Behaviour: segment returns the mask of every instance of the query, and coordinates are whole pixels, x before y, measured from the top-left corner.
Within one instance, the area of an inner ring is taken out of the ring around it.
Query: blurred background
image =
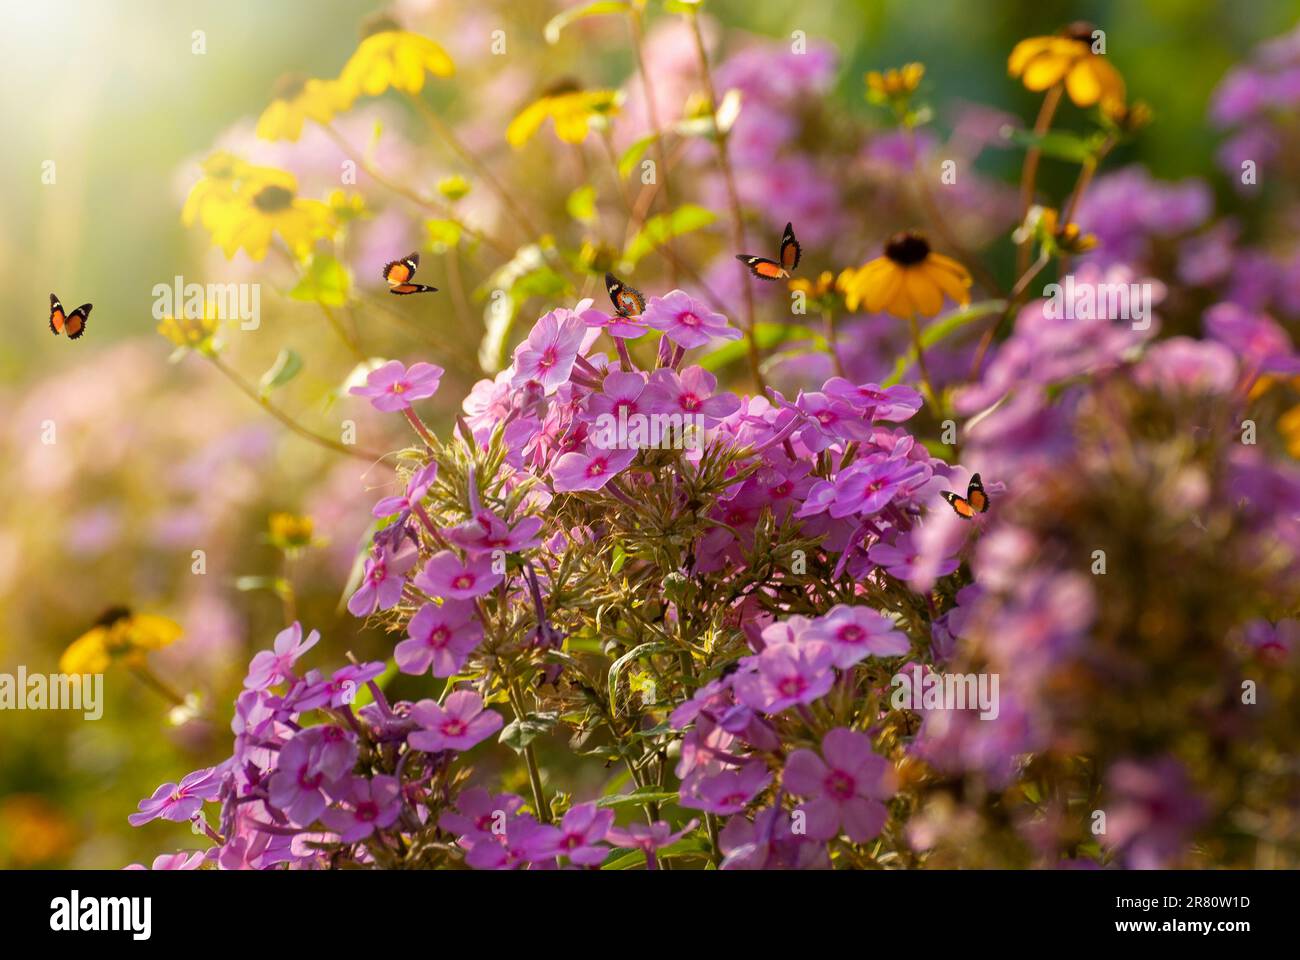
[[[199,696],[185,711],[126,671],[108,673],[103,720],[58,713],[0,713],[0,866],[119,866],[191,842],[186,824],[131,830],[125,818],[154,787],[227,753],[230,703],[252,651],[267,646],[286,618],[286,597],[264,587],[280,576],[292,584],[294,613],[325,636],[326,662],[337,664],[345,651],[385,658],[393,641],[365,631],[339,605],[378,492],[391,487],[391,472],[294,437],[197,355],[168,362],[173,347],[155,332],[153,287],[178,275],[199,283],[256,278],[262,283],[260,330],[230,333],[224,361],[254,384],[285,347],[305,357],[302,373],[275,394],[275,402],[313,430],[335,437],[344,418],[357,421],[361,446],[383,452],[403,442],[395,426],[339,394],[359,356],[434,360],[449,371],[425,418],[442,429],[478,377],[482,305],[459,311],[502,258],[428,256],[421,278],[449,292],[347,312],[356,350],[334,337],[317,306],[286,297],[296,278],[285,263],[226,259],[201,229],[182,226],[180,211],[204,158],[217,148],[296,173],[302,195],[324,200],[338,185],[339,147],[310,126],[297,143],[257,141],[252,128],[283,73],[333,77],[356,48],[361,22],[378,11],[437,41],[458,65],[455,78],[430,80],[424,98],[514,191],[545,230],[563,218],[577,158],[551,143],[511,152],[503,128],[518,110],[559,78],[575,75],[588,87],[628,88],[629,101],[613,135],[622,148],[640,134],[635,66],[624,24],[592,19],[548,46],[542,27],[567,4],[542,0],[405,0],[385,9],[357,0],[276,3],[44,0],[6,5],[0,40],[0,312],[5,319],[0,365],[0,619],[0,672],[53,672],[63,649],[114,603],[170,617],[184,628],[183,640],[149,659],[176,694]],[[1150,132],[1119,151],[1112,165],[1139,163],[1162,182],[1195,176],[1248,226],[1252,216],[1215,168],[1221,141],[1206,121],[1211,91],[1256,45],[1295,26],[1293,0],[1208,3],[1203,0],[806,2],[709,0],[705,8],[714,62],[767,43],[788,48],[792,30],[833,55],[816,110],[828,143],[873,118],[862,92],[864,72],[922,60],[941,136],[952,132],[960,103],[978,103],[1031,123],[1039,101],[1006,75],[1006,56],[1017,41],[1086,18],[1107,30],[1108,54],[1157,119]],[[391,96],[366,100],[337,122],[341,131],[409,186],[428,194],[442,177],[473,172],[429,136],[407,101]],[[381,264],[414,248],[428,249],[420,214],[396,204],[363,174],[356,184],[371,209],[348,238],[345,261],[365,298],[382,292]],[[652,1],[646,12],[647,57],[664,88],[662,111],[673,119],[696,82],[673,18]],[[856,197],[843,191],[805,245],[841,267],[872,256],[859,231],[835,226],[860,214]],[[312,517],[314,545],[288,558],[268,537],[269,517],[281,511]],[[76,342],[49,335],[47,305],[51,291],[69,308],[93,301],[88,333]],[[1014,183],[1020,154],[989,149],[977,165],[990,180]],[[501,220],[495,199],[477,186],[466,203],[486,225]],[[1065,191],[1074,171],[1048,163],[1042,177],[1047,193]],[[765,222],[750,227],[752,242],[770,243],[780,233]],[[505,30],[507,55],[490,55],[492,30]],[[1006,244],[988,260],[1004,277],[1010,270]],[[569,224],[561,240],[575,248],[587,238]],[[43,424],[53,420],[58,441],[42,443]],[[195,549],[204,550],[206,572],[193,572]]]

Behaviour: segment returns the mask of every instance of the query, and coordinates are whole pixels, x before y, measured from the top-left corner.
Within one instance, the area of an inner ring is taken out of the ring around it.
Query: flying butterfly
[[[608,294],[618,315],[627,318],[639,316],[644,310],[646,306],[646,299],[640,291],[625,284],[611,273],[606,273],[605,280]]]
[[[801,260],[801,247],[795,236],[791,223],[787,223],[782,239],[780,248],[779,261],[740,253],[735,257],[746,265],[754,276],[760,279],[772,281],[789,277]]]
[[[64,332],[69,339],[76,340],[85,332],[89,314],[93,308],[92,304],[88,303],[82,305],[70,313],[66,313],[56,294],[51,293],[50,298],[50,316],[49,325],[54,336]]]
[[[960,517],[968,519],[974,518],[975,514],[987,512],[989,505],[989,498],[985,491],[979,473],[971,475],[965,498],[948,490],[941,493],[943,497]]]
[[[413,252],[406,257],[389,263],[384,267],[383,277],[390,285],[389,293],[397,295],[407,295],[426,292],[435,292],[438,288],[428,285],[410,282],[416,272],[419,262],[419,252]]]

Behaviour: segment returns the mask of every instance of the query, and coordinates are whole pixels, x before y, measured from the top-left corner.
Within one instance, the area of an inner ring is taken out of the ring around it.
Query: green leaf
[[[428,240],[433,249],[438,252],[456,247],[459,243],[462,235],[462,227],[454,221],[442,219],[432,219],[425,222],[425,227]]]
[[[620,545],[616,545],[614,551],[610,571],[610,576],[615,576],[620,572],[624,565],[628,556],[624,548]]]
[[[558,714],[551,712],[549,713],[531,713],[513,721],[504,728],[499,737],[499,742],[508,746],[517,753],[521,753],[533,740],[549,731],[557,722]]]
[[[300,355],[295,351],[289,348],[282,348],[273,364],[262,376],[259,383],[259,388],[263,397],[267,396],[275,389],[291,381],[301,370],[303,365]]]
[[[566,209],[569,215],[575,220],[585,223],[591,222],[595,216],[595,204],[596,192],[593,186],[583,186],[574,190],[568,197],[566,201]]]
[[[618,679],[621,672],[627,665],[641,656],[661,652],[671,652],[674,648],[665,642],[651,641],[639,645],[613,662],[609,669],[607,684],[611,709],[616,702],[616,691]]]
[[[626,179],[648,148],[657,138],[656,134],[650,133],[634,141],[623,153],[618,162],[618,168],[620,179]]]
[[[711,211],[695,204],[683,204],[668,214],[657,215],[647,220],[641,230],[628,245],[623,258],[632,266],[658,246],[662,245],[670,239],[712,224],[718,217]]]
[[[307,270],[298,283],[290,293],[290,297],[301,301],[318,302],[327,306],[343,306],[347,302],[351,280],[348,271],[337,259],[327,254],[317,254],[312,257]]]
[[[767,322],[761,322],[755,325],[754,337],[759,348],[762,352],[772,350],[784,343],[795,339],[810,338],[814,340],[820,349],[824,349],[825,343],[822,334],[802,324],[779,324]],[[748,353],[744,339],[732,341],[726,344],[701,358],[698,362],[704,369],[712,371],[718,370],[742,359]]]
[[[596,802],[598,806],[604,808],[618,808],[626,806],[653,803],[674,802],[678,800],[679,796],[677,792],[659,790],[652,787],[640,788],[628,794],[619,794],[602,797]]]
[[[1083,137],[1067,131],[1050,131],[1042,135],[1016,128],[1009,127],[1003,129],[1004,137],[1013,143],[1029,149],[1038,148],[1043,155],[1076,163],[1081,163],[1095,156],[1099,143],[1097,136]]]
[[[1002,311],[1006,308],[1006,302],[1002,300],[990,300],[973,304],[963,309],[947,315],[924,329],[921,334],[922,347],[928,348],[938,343],[957,330],[982,317]],[[911,347],[905,355],[897,360],[893,372],[880,384],[885,387],[897,384],[916,359],[916,349]]]
[[[588,4],[567,9],[553,17],[544,27],[543,34],[548,44],[558,44],[562,30],[572,23],[582,18],[613,13],[621,13],[630,9],[630,5],[624,0],[597,0]]]

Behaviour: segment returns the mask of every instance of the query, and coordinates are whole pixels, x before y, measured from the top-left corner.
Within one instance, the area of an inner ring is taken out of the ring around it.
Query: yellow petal
[[[1096,103],[1101,95],[1102,87],[1090,58],[1084,58],[1069,73],[1066,80],[1066,88],[1071,100],[1079,107],[1089,107]]]
[[[93,628],[73,642],[63,653],[59,662],[59,671],[66,674],[83,673],[104,673],[110,663],[110,657],[106,645],[107,629],[101,626]]]
[[[1046,90],[1060,82],[1073,62],[1068,58],[1049,52],[1034,59],[1027,65],[1023,77],[1024,87],[1035,92]]]
[[[877,269],[870,277],[860,278],[864,289],[864,301],[869,312],[877,312],[888,307],[898,294],[903,284],[903,271],[891,262],[886,261],[887,269]]]
[[[506,136],[507,141],[513,148],[519,148],[536,132],[549,114],[550,106],[550,98],[544,97],[526,107],[512,120],[507,129]]]
[[[1008,59],[1008,71],[1011,76],[1018,76],[1023,72],[1029,61],[1051,47],[1051,37],[1034,37],[1021,41],[1016,45]]]
[[[927,317],[935,316],[942,309],[943,297],[940,288],[931,278],[924,264],[920,264],[904,271],[908,294],[920,314]]]

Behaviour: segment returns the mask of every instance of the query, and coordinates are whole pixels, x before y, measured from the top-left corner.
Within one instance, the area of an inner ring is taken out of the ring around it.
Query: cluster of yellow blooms
[[[277,234],[294,257],[304,257],[316,241],[333,235],[352,208],[338,201],[325,202],[299,197],[296,177],[283,170],[252,165],[226,153],[216,153],[203,164],[203,175],[188,197],[181,217],[187,226],[199,221],[228,259],[241,249],[253,260],[263,260]],[[290,77],[281,81],[256,126],[257,136],[271,140],[297,140],[307,119],[325,125],[363,96],[377,96],[392,88],[412,95],[422,91],[426,73],[449,77],[455,69],[448,54],[431,39],[400,30],[394,23],[382,21],[363,39],[336,79]]]
[[[836,280],[833,288],[844,295],[846,306],[853,311],[861,305],[871,312],[883,310],[901,318],[932,317],[941,310],[945,298],[963,306],[969,302],[970,274],[958,261],[934,252],[925,237],[914,230],[892,236],[880,256],[855,269],[844,270]],[[1021,79],[1027,89],[1038,92],[1059,88],[1079,107],[1098,106],[1110,121],[1125,130],[1136,129],[1150,118],[1145,106],[1126,104],[1124,80],[1097,47],[1098,32],[1089,24],[1076,22],[1056,35],[1029,38],[1016,45],[1007,61],[1009,74]],[[910,63],[900,68],[866,74],[867,98],[874,103],[898,107],[916,92],[925,73],[922,64]],[[1040,209],[1040,232],[1062,253],[1080,253],[1094,246],[1096,238],[1081,233],[1076,223],[1058,225],[1056,210]]]

